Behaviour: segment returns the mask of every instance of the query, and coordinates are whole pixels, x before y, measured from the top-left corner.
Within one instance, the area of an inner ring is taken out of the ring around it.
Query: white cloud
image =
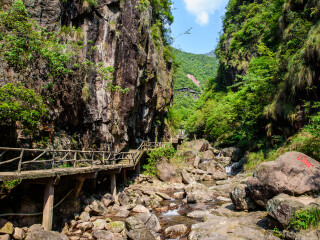
[[[215,11],[222,10],[222,9],[228,1],[229,0],[184,0],[185,6],[187,10],[187,11],[196,16],[196,19],[197,23],[201,25],[205,25],[209,23],[209,19],[210,15],[215,13]]]

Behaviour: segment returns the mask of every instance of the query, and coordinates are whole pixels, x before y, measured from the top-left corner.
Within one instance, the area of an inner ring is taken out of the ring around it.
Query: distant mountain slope
[[[209,52],[203,55],[205,55],[211,57],[216,57],[214,52],[216,51],[213,50]]]
[[[185,87],[190,88],[200,93],[208,79],[214,77],[217,71],[218,63],[216,59],[202,54],[196,54],[183,52],[174,48],[174,53],[176,57],[176,61],[180,64],[174,76],[174,80],[175,84],[174,88],[175,90],[184,88]],[[200,89],[195,82],[196,81],[191,80],[190,75],[192,75],[196,80],[200,82]]]
[[[183,128],[184,125],[187,118],[193,114],[195,107],[195,101],[199,98],[200,94],[205,87],[209,79],[215,77],[217,72],[218,67],[218,63],[216,58],[211,57],[201,54],[195,54],[183,52],[174,48],[174,53],[179,66],[176,70],[176,72],[174,75],[174,100],[173,105],[169,112],[168,118],[169,124],[172,130],[176,129]]]

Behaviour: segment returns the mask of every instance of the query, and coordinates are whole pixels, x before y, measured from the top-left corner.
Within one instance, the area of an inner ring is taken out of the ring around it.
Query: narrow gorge
[[[199,240],[277,240],[320,240],[320,124],[319,75],[320,0],[226,0],[220,1],[190,0],[0,0],[0,240]],[[213,39],[211,31],[216,34],[217,40]]]

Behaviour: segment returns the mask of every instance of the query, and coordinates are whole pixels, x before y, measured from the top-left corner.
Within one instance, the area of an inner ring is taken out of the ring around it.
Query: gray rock
[[[102,219],[98,219],[94,221],[93,224],[93,229],[96,230],[100,230],[104,229],[106,224],[107,224],[106,220]]]
[[[196,168],[198,168],[199,165],[202,159],[201,158],[199,155],[197,155],[194,160],[193,166]]]
[[[0,235],[0,240],[11,240],[11,236],[8,234],[3,234],[5,235]]]
[[[167,227],[164,231],[164,234],[166,238],[175,239],[183,236],[187,233],[188,229],[186,225],[182,224],[177,224],[179,225],[175,225]]]
[[[208,211],[197,210],[193,211],[187,214],[188,217],[192,218],[196,218],[201,219],[205,216],[210,214],[209,211]]]
[[[92,232],[92,236],[96,239],[101,240],[115,240],[115,237],[113,233],[109,231],[103,230],[95,230]]]
[[[204,152],[204,151],[208,150],[209,144],[209,142],[205,140],[196,140],[195,139],[193,148],[200,152]]]
[[[225,157],[230,157],[232,161],[236,162],[237,161],[240,159],[241,153],[240,149],[235,147],[228,147],[230,148],[225,148],[221,150],[221,155]]]
[[[257,212],[247,213],[241,212],[243,216],[235,217],[229,217],[212,215],[208,215],[203,218],[204,222],[193,224],[191,227],[191,232],[189,233],[188,240],[213,240],[218,239],[220,240],[231,239],[266,240],[275,240],[279,238],[271,235],[267,237],[266,230],[256,224],[266,216],[265,212]]]
[[[181,172],[182,179],[183,183],[188,184],[192,183],[193,181],[194,183],[194,180],[188,172],[187,174],[187,172],[184,168]]]
[[[14,228],[12,223],[4,219],[0,219],[0,234],[10,234],[11,236],[12,232],[13,234]]]
[[[68,240],[68,238],[66,235],[56,232],[44,230],[42,226],[39,224],[35,224],[37,225],[32,225],[27,231],[25,240]]]
[[[145,228],[145,226],[143,222],[143,221],[138,218],[134,216],[127,218],[125,221],[126,226],[129,231],[132,230],[140,229]]]
[[[125,222],[121,221],[116,221],[108,223],[105,226],[106,229],[109,230],[114,233],[120,233],[125,230]]]
[[[231,162],[231,158],[229,157],[215,157],[214,160],[218,163],[222,165],[224,167],[228,166],[228,164],[229,166]]]
[[[132,210],[133,212],[140,213],[149,213],[149,210],[145,207],[142,205],[139,205],[135,206]]]
[[[83,222],[76,225],[77,230],[78,229],[82,229],[81,230],[85,231],[89,230],[93,228],[93,223],[91,222]]]
[[[203,160],[210,160],[214,159],[215,156],[211,150],[206,150],[208,151],[203,152],[202,157]]]
[[[150,218],[151,216],[151,213],[149,212],[145,213],[141,213],[134,216],[138,218],[144,223],[145,225],[146,223]]]
[[[308,196],[300,197],[296,197],[290,196],[286,194],[279,194],[279,195],[273,198],[268,201],[266,206],[268,214],[273,218],[277,220],[284,227],[288,226],[290,220],[293,216],[293,215],[297,210],[302,208],[309,204],[313,201],[315,201],[316,200],[311,197],[306,197]]]
[[[127,234],[128,239],[133,240],[156,240],[155,236],[146,228],[141,228],[143,229],[138,229],[130,230]]]
[[[130,215],[130,211],[129,210],[121,209],[115,214],[115,217],[122,218],[126,218]]]
[[[85,221],[89,221],[90,219],[90,214],[87,212],[82,212],[79,218],[81,220]]]
[[[253,200],[251,199],[247,185],[243,184],[239,184],[234,188],[232,192],[230,192],[230,196],[233,204],[237,210],[253,210],[257,208],[257,207]]]
[[[130,199],[126,193],[127,192],[120,192],[118,195],[118,200],[121,205],[124,206],[129,204],[129,201]]]
[[[100,216],[104,215],[107,211],[107,210],[103,204],[99,201],[95,200],[96,201],[93,201],[91,205],[89,205],[91,210],[91,214],[95,216]]]
[[[225,172],[218,171],[216,172],[215,172],[211,174],[211,178],[215,180],[224,180],[228,179],[227,173]]]
[[[302,153],[296,152],[287,152],[279,157],[276,161],[263,163],[258,168],[253,177],[248,180],[248,186],[252,199],[259,205],[265,207],[268,200],[276,196],[281,193],[291,194],[297,196],[309,193],[319,193],[320,177],[320,163]]]
[[[175,192],[173,195],[174,198],[177,199],[183,199],[185,194],[184,192]]]
[[[114,203],[114,197],[110,194],[108,193],[106,194],[102,197],[101,202],[106,206],[104,207],[108,207],[110,204]]]
[[[213,198],[213,197],[209,190],[205,185],[198,183],[191,183],[185,187],[186,197],[187,195],[187,200],[189,203],[202,202],[208,202],[212,200]]]
[[[168,161],[164,159],[158,164],[157,163],[156,169],[157,167],[157,176],[161,181],[166,182],[181,182],[181,179],[179,179],[174,168],[172,164],[168,163]]]
[[[21,228],[15,227],[14,230],[13,238],[19,240],[20,240],[24,239],[25,235],[25,231]]]
[[[231,172],[233,173],[237,173],[241,171],[242,171],[244,164],[248,163],[247,162],[247,158],[246,157],[242,157],[239,161],[232,164]]]
[[[202,170],[212,174],[216,172],[225,172],[225,168],[220,164],[214,161],[209,161],[205,162],[201,162],[203,163],[199,164],[199,168]]]
[[[166,200],[170,200],[171,198],[171,197],[164,193],[160,192],[158,192],[154,193],[163,199]]]
[[[161,226],[159,221],[157,217],[155,216],[157,215],[152,214],[145,224],[146,227],[150,230],[156,232],[160,232],[161,230]]]

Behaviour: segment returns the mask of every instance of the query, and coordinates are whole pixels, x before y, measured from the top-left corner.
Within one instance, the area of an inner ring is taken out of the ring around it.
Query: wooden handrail
[[[62,164],[71,162],[71,168],[79,168],[87,166],[93,167],[96,160],[102,165],[113,165],[115,164],[123,166],[124,161],[125,163],[130,165],[135,166],[144,152],[156,148],[165,146],[171,142],[154,142],[142,141],[138,148],[134,151],[130,152],[120,152],[118,153],[111,151],[71,150],[40,149],[15,148],[7,147],[0,147],[0,160],[2,160],[5,156],[9,159],[0,162],[0,165],[9,164],[13,165],[15,161],[18,161],[17,171],[21,175],[21,171],[25,171],[26,167],[31,168],[31,169],[40,165],[30,165],[33,164],[48,164],[44,166],[50,167],[50,162],[52,171],[56,171]],[[15,152],[19,153],[18,157],[11,154]],[[83,165],[79,166],[80,163],[88,163]]]

